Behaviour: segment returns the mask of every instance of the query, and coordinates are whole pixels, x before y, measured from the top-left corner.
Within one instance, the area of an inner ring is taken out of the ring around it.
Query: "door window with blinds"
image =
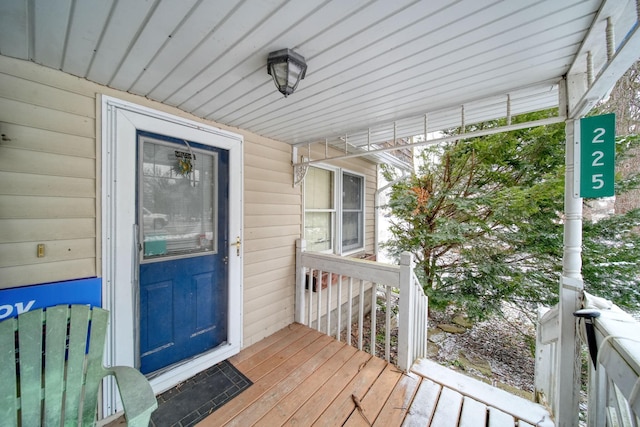
[[[186,145],[180,146],[166,141],[162,141],[143,136],[141,140],[141,166],[139,210],[143,248],[143,261],[156,260],[160,258],[181,256],[186,257],[217,253],[217,229],[216,224],[218,212],[217,199],[218,183],[216,177],[218,166],[218,154]]]
[[[305,205],[304,234],[307,250],[342,254],[348,252],[355,252],[364,248],[364,177],[360,175],[338,169],[332,169],[317,167],[309,167],[304,183],[304,199]]]

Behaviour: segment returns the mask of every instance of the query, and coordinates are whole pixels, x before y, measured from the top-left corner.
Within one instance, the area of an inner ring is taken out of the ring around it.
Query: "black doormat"
[[[157,410],[152,414],[151,425],[157,427],[167,427],[171,426],[182,427],[192,426],[206,417],[250,386],[252,382],[241,373],[229,361],[224,361],[191,378],[185,382],[165,392],[157,397],[159,406]]]

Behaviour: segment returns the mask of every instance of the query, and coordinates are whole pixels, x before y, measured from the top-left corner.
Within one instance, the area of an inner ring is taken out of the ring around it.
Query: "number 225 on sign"
[[[615,114],[607,114],[598,116],[582,118],[580,122],[580,196],[586,198],[610,197],[614,195],[615,155]]]

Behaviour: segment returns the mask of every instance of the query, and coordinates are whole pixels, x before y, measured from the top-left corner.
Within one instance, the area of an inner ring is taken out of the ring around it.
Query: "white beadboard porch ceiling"
[[[616,47],[637,23],[636,0],[596,0],[233,0],[0,0],[0,54],[28,60],[108,86],[172,105],[195,115],[293,144],[346,139],[359,146],[370,133],[377,140],[391,139],[395,125],[397,137],[422,134],[426,113],[430,131],[460,125],[463,104],[466,124],[506,116],[506,97],[511,97],[511,114],[558,106],[558,83],[564,74],[585,72],[587,51],[591,50],[596,74],[606,61],[605,31],[607,15],[615,25]],[[291,47],[306,58],[309,70],[295,93],[285,98],[276,90],[265,68],[268,52]]]

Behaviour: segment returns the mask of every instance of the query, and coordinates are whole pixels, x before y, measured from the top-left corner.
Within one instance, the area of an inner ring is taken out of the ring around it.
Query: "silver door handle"
[[[235,241],[236,251],[236,255],[239,256],[240,256],[241,242],[240,236],[237,236],[236,243]]]

